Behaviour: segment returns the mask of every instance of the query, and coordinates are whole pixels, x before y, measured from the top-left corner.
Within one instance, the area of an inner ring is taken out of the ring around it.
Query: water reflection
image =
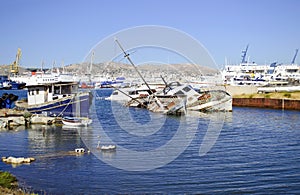
[[[83,131],[84,128],[78,128],[74,129],[64,128],[62,126],[50,125],[32,125],[28,130],[28,144],[29,152],[36,155],[37,158],[42,157],[52,157],[50,158],[58,157],[62,157],[66,155],[72,155],[74,154],[69,152],[74,152],[75,148],[84,147],[84,144],[81,142],[79,132]]]

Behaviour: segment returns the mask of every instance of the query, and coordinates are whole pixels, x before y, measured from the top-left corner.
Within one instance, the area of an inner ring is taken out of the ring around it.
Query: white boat
[[[91,124],[92,122],[92,120],[88,118],[78,117],[63,117],[62,119],[62,123],[67,126],[76,126],[74,127],[83,126],[87,126]]]
[[[98,149],[102,151],[115,151],[116,149],[116,145],[100,145],[100,141],[98,141],[97,149]]]
[[[125,77],[117,77],[116,79],[100,78],[99,78],[95,84],[95,89],[104,88],[122,88],[126,87],[130,85],[130,83],[126,82],[124,81],[126,81]]]
[[[171,95],[175,95],[181,97],[185,97],[185,104],[187,110],[200,111],[232,111],[232,98],[230,94],[223,90],[215,90],[197,91],[194,89],[188,84],[181,84],[177,82],[172,82],[166,86],[166,88],[159,93],[155,94],[159,96],[159,94]]]
[[[242,53],[242,62],[238,65],[226,65],[222,72],[222,77],[225,84],[236,86],[237,85],[249,85],[264,86],[273,81],[284,81],[293,80],[300,81],[300,65],[295,64],[295,60],[298,52],[298,48],[290,64],[279,64],[276,62],[272,63],[269,65],[259,65],[254,62],[250,62],[246,60],[246,56],[248,49],[248,44],[246,48]]]
[[[265,76],[271,71],[274,69],[271,65],[258,65],[257,63],[253,62],[249,62],[249,60],[246,60],[246,57],[249,45],[247,45],[246,49],[242,51],[242,59],[240,64],[238,65],[227,65],[226,63],[225,67],[221,73],[223,78],[224,83],[227,84],[235,86],[236,85],[258,85],[262,86],[268,83],[263,82],[266,80]]]

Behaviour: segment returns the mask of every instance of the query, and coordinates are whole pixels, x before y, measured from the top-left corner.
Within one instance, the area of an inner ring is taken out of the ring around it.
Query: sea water
[[[197,114],[190,116],[168,116],[156,113],[152,113],[144,109],[128,108],[123,105],[104,100],[110,94],[112,90],[95,90],[91,114],[93,121],[91,126],[76,129],[63,126],[56,126],[34,125],[28,128],[21,126],[12,130],[0,130],[0,156],[35,157],[36,161],[28,165],[13,166],[0,162],[0,170],[10,172],[16,176],[23,187],[40,194],[109,194],[139,193],[197,194],[232,194],[236,193],[263,194],[300,194],[300,116],[299,111],[278,110],[234,107],[232,112],[225,115],[218,115],[218,125],[214,125],[215,116],[208,114]],[[106,152],[97,150],[97,143],[104,144],[117,144],[117,150]],[[76,148],[83,148],[92,152],[81,155],[75,155],[70,152]],[[206,142],[210,144],[206,152],[201,154],[200,149]],[[26,95],[26,90],[14,92],[21,97]],[[209,130],[215,133],[206,134]]]

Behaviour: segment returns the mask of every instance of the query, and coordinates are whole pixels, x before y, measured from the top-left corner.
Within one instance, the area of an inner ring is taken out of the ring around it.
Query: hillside
[[[164,64],[163,65],[151,64],[145,64],[137,66],[138,69],[145,78],[156,78],[161,76],[172,78],[194,77],[196,78],[202,75],[212,75],[218,72],[216,69],[208,68],[208,67],[189,64],[172,64],[168,65]],[[63,68],[65,72],[76,74],[74,75],[84,75],[91,74],[91,76],[96,76],[115,77],[122,76],[134,78],[138,78],[139,77],[137,73],[131,65],[129,64],[113,62],[102,63],[94,64],[90,70],[90,64],[86,63],[79,64],[73,64],[65,66],[64,68],[60,67],[55,67],[58,68],[62,71]],[[0,75],[8,75],[10,70],[8,65],[2,65],[0,68]],[[21,74],[25,72],[29,72],[35,69],[36,71],[40,67],[33,67],[27,69],[20,67],[19,70]]]
[[[188,74],[191,76],[194,74],[200,75],[199,74],[205,75],[214,74],[218,72],[216,69],[208,68],[208,67],[189,64],[172,64],[168,65],[144,64],[145,65],[141,65],[137,66],[137,67],[140,72],[158,74],[173,74],[175,73]],[[112,62],[109,62],[105,63],[93,64],[91,73],[92,75],[111,74],[109,75],[124,74],[130,75],[136,73],[133,67],[129,64],[120,63]],[[70,72],[87,74],[90,67],[90,64],[73,64],[65,67],[65,69],[69,71]]]

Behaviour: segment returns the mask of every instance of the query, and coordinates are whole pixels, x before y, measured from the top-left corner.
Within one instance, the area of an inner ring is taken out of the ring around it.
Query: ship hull
[[[89,110],[91,103],[91,94],[88,92],[84,92],[74,96],[65,97],[54,101],[46,102],[41,104],[28,106],[29,107],[24,107],[28,112],[35,114],[47,114],[47,116],[80,116],[87,117],[89,114]],[[22,106],[17,106],[21,107],[22,109]]]
[[[16,90],[25,88],[26,84],[27,83],[23,83],[11,82],[11,88],[12,90]]]

